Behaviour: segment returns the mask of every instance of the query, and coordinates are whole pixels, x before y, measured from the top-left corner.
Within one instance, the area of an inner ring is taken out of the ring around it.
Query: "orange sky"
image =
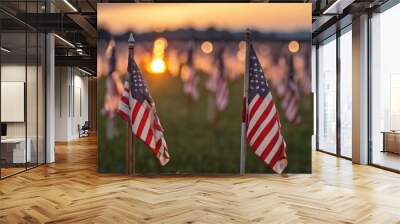
[[[236,30],[242,30],[248,28],[269,32],[274,31],[306,31],[311,30],[311,3],[205,3],[102,3],[97,4],[98,14],[98,27],[103,26],[107,28],[112,32],[117,33],[125,32],[130,29],[141,32],[148,31],[161,31],[167,29],[174,29],[191,26],[196,28],[203,29],[213,26],[217,28]]]

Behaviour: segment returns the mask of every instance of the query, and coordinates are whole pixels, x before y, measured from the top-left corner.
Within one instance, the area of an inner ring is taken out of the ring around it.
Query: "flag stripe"
[[[144,108],[146,107],[140,106],[138,111],[135,117],[134,123],[133,123],[132,127],[135,132],[135,133],[140,139],[140,135],[138,135],[138,128],[140,124],[141,120],[142,122],[143,115],[146,109]],[[136,103],[139,104],[141,103]]]
[[[135,123],[137,116],[137,114],[140,109],[141,108],[140,103],[139,103],[135,100],[134,99],[133,105],[133,109],[131,115],[131,124],[132,126],[134,121]]]
[[[269,109],[270,109],[268,104],[265,102],[263,102],[255,112],[253,116],[249,116],[249,119],[250,117],[248,124],[249,122],[248,128],[249,126],[249,130],[252,130],[254,126],[260,123],[258,123],[260,119],[262,119],[263,116],[267,114],[264,113]],[[266,101],[264,98],[263,101]]]
[[[252,146],[257,149],[263,140],[269,132],[271,128],[272,128],[276,121],[275,117],[274,117],[263,130],[260,134],[256,139],[253,145]]]
[[[159,140],[156,145],[154,152],[156,155],[157,155],[160,150],[162,145],[162,142],[163,141]]]
[[[151,145],[153,138],[152,139],[153,133],[152,129],[149,129],[147,133],[146,139],[145,142],[147,145]]]
[[[249,122],[249,128],[250,132],[248,132],[248,138],[251,139],[257,130],[257,129],[270,113],[273,107],[273,101],[272,103],[271,99],[267,105],[267,102],[263,103],[263,104],[259,110],[258,109],[256,113]]]
[[[126,104],[124,105],[129,105],[129,100],[126,96],[122,96],[121,99],[122,103]]]
[[[265,160],[268,155],[270,155],[270,153],[272,149],[276,144],[279,138],[281,137],[279,131],[277,131],[274,133],[271,132],[271,134],[274,134],[273,138],[271,138],[271,139],[268,143],[268,145],[264,148],[263,149],[263,150],[260,156],[260,159]],[[275,126],[277,126],[276,124]]]
[[[142,131],[141,137],[146,144],[147,142],[147,137],[150,131],[151,121],[151,115],[149,114],[150,112],[148,114],[148,119],[147,117],[146,122]]]
[[[283,157],[284,144],[280,144],[278,150],[275,154],[273,158],[270,162],[269,164],[271,165],[269,165],[273,170],[276,164],[279,160],[285,159],[284,155]],[[273,171],[279,172],[281,171],[277,171],[275,170]]]
[[[252,137],[253,138],[247,138],[251,140],[250,143],[251,144],[255,143],[254,142],[262,132],[265,128],[267,124],[268,125],[269,124],[271,120],[274,116],[276,112],[275,110],[276,110],[274,106],[272,109],[273,111],[269,113],[267,117],[258,128],[255,133]]]
[[[249,108],[253,108],[255,104],[260,97],[260,95],[255,95],[257,96],[254,96],[253,100],[250,102],[249,107]]]
[[[257,97],[257,101],[254,104],[254,106],[249,105],[251,106],[249,106],[250,110],[249,117],[253,117],[253,116],[258,109],[258,108],[264,100],[264,97]],[[254,102],[254,99],[253,100]]]
[[[266,136],[263,140],[261,144],[257,147],[255,153],[259,156],[263,153],[268,146],[271,141],[272,141],[276,134],[279,134],[279,128],[277,124],[276,126],[276,122],[273,127],[270,130]]]
[[[282,136],[279,136],[278,140],[274,145],[273,143],[271,150],[270,148],[270,152],[265,159],[265,160],[268,164],[272,159],[283,142],[282,143],[283,139]]]
[[[142,137],[142,132],[146,123],[149,123],[147,122],[149,111],[148,109],[144,109],[144,111],[141,119],[140,120],[139,127],[138,125],[137,135],[140,136],[141,139],[144,139],[143,135]]]

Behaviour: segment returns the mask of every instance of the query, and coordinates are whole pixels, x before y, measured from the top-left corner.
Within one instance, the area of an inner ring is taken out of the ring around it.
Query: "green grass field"
[[[239,173],[241,112],[242,108],[242,79],[238,79],[230,83],[230,99],[228,108],[219,115],[219,121],[217,126],[207,120],[207,109],[208,95],[204,88],[204,83],[207,77],[200,73],[201,81],[199,86],[201,96],[199,101],[194,103],[191,110],[187,99],[183,94],[181,81],[179,77],[175,78],[165,75],[160,76],[152,75],[144,75],[152,96],[156,103],[157,111],[165,131],[165,135],[171,157],[170,162],[164,167],[160,166],[157,160],[142,142],[135,140],[136,156],[136,172],[143,174],[158,174],[162,173],[183,174],[189,173],[193,174]],[[290,173],[311,173],[311,139],[313,124],[313,113],[312,96],[302,96],[300,112],[302,116],[302,122],[298,125],[288,124],[283,116],[280,116],[282,122],[284,135],[287,145],[287,152],[289,164],[285,172]],[[107,119],[99,112],[103,106],[105,90],[105,78],[103,77],[98,80],[98,171],[108,173],[125,173],[125,147],[126,125],[117,115],[114,119],[116,136],[108,141],[106,137],[106,127]],[[246,173],[271,173],[266,165],[255,156],[251,149],[247,146],[246,167]],[[279,110],[279,101],[275,98]]]

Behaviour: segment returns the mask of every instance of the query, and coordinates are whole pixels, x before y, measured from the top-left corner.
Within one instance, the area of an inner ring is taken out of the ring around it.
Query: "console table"
[[[390,152],[398,154],[400,154],[400,131],[384,131],[380,133],[384,134],[383,135],[383,151],[381,152]]]

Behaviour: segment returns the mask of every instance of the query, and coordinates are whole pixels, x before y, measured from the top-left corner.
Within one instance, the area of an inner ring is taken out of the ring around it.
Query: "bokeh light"
[[[239,50],[245,50],[246,46],[246,42],[244,41],[240,41],[238,46],[239,48]]]
[[[164,49],[159,47],[154,47],[153,49],[153,53],[155,56],[162,57],[164,56]]]
[[[213,44],[209,41],[204,41],[201,45],[201,49],[205,54],[209,54],[212,53],[213,49]]]
[[[163,57],[164,55],[165,50],[168,44],[167,40],[163,37],[159,37],[161,38],[157,38],[154,42],[153,51],[154,56],[159,57]]]
[[[288,48],[291,53],[297,53],[299,51],[300,47],[299,42],[294,40],[292,41],[290,41],[288,45]]]
[[[154,43],[154,47],[156,48],[160,48],[163,49],[167,48],[168,44],[168,42],[166,38],[162,37],[158,38],[157,38]]]
[[[166,70],[166,65],[165,61],[161,58],[159,58],[155,57],[157,58],[153,58],[151,62],[151,66],[150,67],[152,72],[156,74],[161,74],[165,72]]]

